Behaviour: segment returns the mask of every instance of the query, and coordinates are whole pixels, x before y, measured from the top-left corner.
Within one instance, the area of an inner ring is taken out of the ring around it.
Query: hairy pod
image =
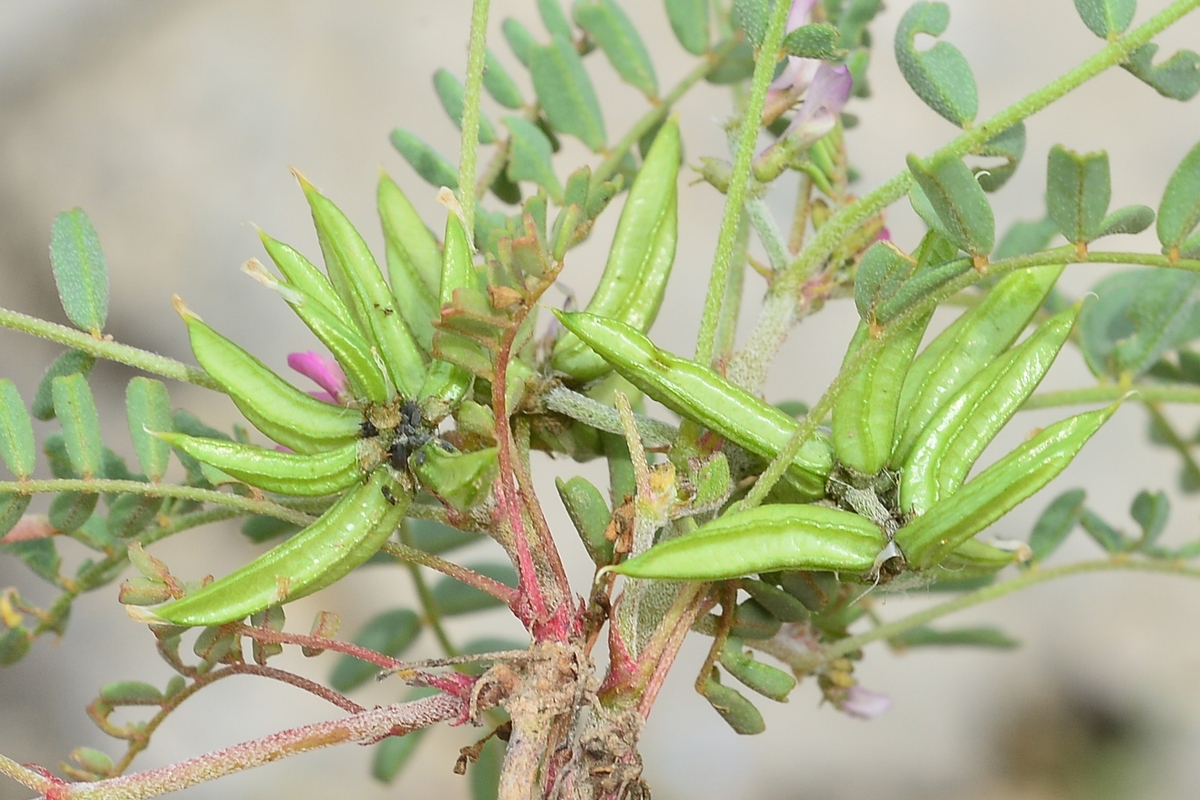
[[[764,506],[725,515],[701,526],[692,533],[657,544],[638,556],[610,568],[615,573],[638,578],[699,581],[723,580],[779,570],[815,570],[865,574],[873,567],[876,557],[888,542],[880,528],[869,520],[851,512],[822,506],[781,504]]]
[[[908,328],[897,332],[851,377],[850,382],[839,396],[832,415],[832,441],[835,454],[840,462],[863,475],[875,475],[886,465],[891,451],[904,379],[932,314],[927,314]],[[846,353],[845,361],[849,361],[873,333],[873,326],[864,321],[860,323]]]
[[[909,566],[915,569],[926,569],[938,564],[965,542],[997,520],[1018,504],[1039,490],[1065,468],[1088,440],[1116,410],[1118,403],[1103,409],[1074,416],[1048,427],[986,469],[957,492],[933,505],[927,512],[900,528],[894,536]]]
[[[286,452],[226,440],[195,437],[174,433],[158,433],[159,437],[174,447],[204,463],[216,468],[241,481],[267,491],[296,496],[321,496],[337,493],[349,487],[360,478],[357,442],[313,454]]]
[[[296,451],[309,453],[352,443],[358,438],[362,417],[357,411],[317,400],[288,383],[243,349],[209,327],[177,301],[176,307],[187,325],[192,349],[200,365],[221,386],[251,423],[271,439]]]
[[[795,419],[701,365],[659,349],[642,333],[620,322],[583,312],[556,314],[561,322],[607,361],[623,377],[652,398],[684,417],[698,423],[751,452],[766,458],[773,458],[784,448],[798,427]],[[832,468],[832,452],[826,439],[818,432],[806,442],[784,475],[805,500],[823,497],[825,482]]]
[[[678,233],[677,212],[677,182],[681,153],[681,143],[677,122],[672,118],[660,129],[632,186],[620,217],[606,266],[598,286],[586,308],[589,313],[618,320],[642,332],[648,330],[659,310],[674,260]],[[606,361],[575,336],[567,332],[556,341],[551,358],[553,368],[579,380],[595,380],[610,370]]]
[[[464,368],[446,361],[435,359],[431,364],[417,398],[425,418],[437,422],[449,414],[467,395],[471,388],[474,376]],[[477,283],[470,242],[461,220],[452,208],[448,214],[445,233],[440,292],[440,307],[445,308],[454,304],[454,291],[474,287]]]
[[[442,257],[436,240],[400,188],[389,176],[381,173],[377,194],[377,204],[383,230],[390,284],[402,317],[423,351],[427,354],[431,351],[434,321],[438,316],[438,302]]]
[[[1048,320],[1022,344],[1000,357],[965,384],[930,420],[915,442],[901,470],[900,509],[907,514],[923,514],[942,498],[951,496],[959,487],[982,452],[1022,405],[1046,374],[1069,335],[1080,309],[1075,306]]]
[[[331,283],[335,291],[349,309],[361,330],[378,350],[393,384],[405,398],[415,397],[424,379],[426,368],[424,356],[396,308],[396,301],[365,241],[341,211],[298,172],[297,177],[309,203]]]
[[[259,234],[265,250],[288,284],[304,295],[315,300],[337,315],[342,322],[348,325],[354,325],[355,321],[346,305],[334,290],[329,278],[292,246],[272,238],[260,229]]]
[[[961,387],[1012,345],[1044,302],[1064,268],[1060,265],[1031,268],[1014,272],[1002,278],[980,303],[968,310],[926,346],[914,360],[906,376],[900,398],[903,417],[897,427],[891,462],[896,468],[904,463],[920,435],[929,422]]]
[[[401,522],[412,496],[393,483],[386,469],[379,469],[364,483],[347,493],[317,520],[299,533],[236,571],[184,597],[151,610],[127,606],[130,615],[139,621],[187,626],[213,626],[228,623],[310,594],[334,583],[373,556]]]

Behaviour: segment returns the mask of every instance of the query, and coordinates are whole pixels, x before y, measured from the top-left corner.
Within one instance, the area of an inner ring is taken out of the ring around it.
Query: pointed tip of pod
[[[200,317],[188,307],[179,295],[173,293],[171,302],[174,309],[185,322],[192,320],[203,321]]]
[[[128,615],[136,622],[158,626],[172,625],[169,621],[159,616],[152,611],[142,606],[126,605],[124,607]]]
[[[256,258],[250,258],[242,264],[241,269],[242,272],[269,289],[276,290],[279,284],[278,280],[267,271],[260,261]]]
[[[289,165],[289,170],[300,185],[302,189],[306,194],[310,191],[316,191],[315,187],[302,171],[293,165]]]
[[[462,211],[460,202],[452,189],[445,186],[439,188],[436,197],[436,201],[457,216],[461,217]]]

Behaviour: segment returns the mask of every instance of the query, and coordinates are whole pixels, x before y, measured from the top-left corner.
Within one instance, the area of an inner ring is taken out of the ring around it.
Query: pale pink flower
[[[871,720],[881,716],[890,710],[893,704],[892,698],[886,694],[866,689],[856,684],[848,689],[843,700],[837,704],[840,710],[853,717],[865,720]]]

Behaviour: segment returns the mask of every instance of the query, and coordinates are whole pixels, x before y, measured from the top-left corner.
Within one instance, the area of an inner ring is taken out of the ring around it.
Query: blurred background
[[[0,0],[0,306],[64,322],[48,265],[49,230],[56,212],[80,205],[94,221],[107,257],[113,293],[107,331],[120,341],[191,361],[184,330],[169,303],[176,292],[212,325],[282,370],[286,353],[311,345],[285,304],[237,272],[244,259],[262,256],[253,224],[315,256],[318,249],[303,198],[287,168],[293,164],[338,203],[378,247],[373,191],[381,167],[396,177],[436,231],[444,219],[434,194],[389,146],[388,133],[401,124],[454,160],[459,136],[436,102],[430,75],[443,66],[463,76],[470,3],[366,0],[174,0]],[[1200,797],[1200,585],[1128,573],[1094,576],[1043,586],[948,620],[952,625],[997,624],[1024,643],[1016,652],[870,649],[857,674],[863,685],[894,698],[893,711],[867,724],[822,706],[813,682],[802,683],[785,706],[759,700],[769,728],[758,738],[736,737],[690,687],[707,643],[691,642],[649,721],[642,743],[648,780],[658,800],[889,797],[894,799]],[[66,638],[42,638],[23,661],[0,672],[0,753],[52,767],[78,745],[122,752],[89,723],[83,709],[101,685],[124,678],[164,685],[171,672],[154,654],[152,636],[127,618],[110,588],[79,601]],[[1156,207],[1167,176],[1200,135],[1200,104],[1169,101],[1117,69],[1028,121],[1029,145],[1021,170],[994,201],[999,226],[1043,215],[1045,153],[1052,144],[1111,153],[1114,207],[1136,202]],[[979,83],[982,119],[1100,49],[1067,0],[954,1],[948,38],[967,55]],[[369,778],[370,750],[350,747],[314,753],[186,791],[188,798],[467,797],[468,781],[451,773],[457,749],[477,739],[478,730],[434,730],[407,771],[390,787]],[[995,535],[1022,539],[1048,500],[1070,486],[1087,486],[1089,507],[1129,528],[1128,505],[1139,489],[1167,490],[1174,504],[1170,540],[1197,538],[1197,503],[1178,492],[1178,456],[1145,443],[1146,413],[1130,403],[1090,444],[1078,464],[996,527]],[[159,766],[287,727],[334,716],[331,708],[288,687],[240,677],[217,685],[183,706],[158,732],[134,768]],[[862,193],[902,169],[905,153],[929,153],[955,130],[916,99],[898,75],[891,53],[892,33],[907,3],[897,0],[877,19],[871,100],[848,107],[862,122],[847,136]],[[709,187],[684,179],[678,262],[654,336],[667,349],[690,353],[724,199]],[[844,301],[797,327],[767,385],[767,398],[816,400],[836,371],[857,316]],[[337,609],[347,634],[376,612],[411,599],[406,573],[377,567],[288,609],[300,629],[318,608]],[[195,530],[154,548],[177,572],[221,574],[259,552],[232,527]],[[727,155],[722,125],[731,107],[727,90],[701,85],[678,106],[688,160]],[[695,64],[674,41],[660,3],[622,0],[651,49],[661,87],[670,87]],[[603,475],[597,464],[536,463],[547,511],[582,592],[591,570],[552,489],[554,474]],[[0,369],[28,398],[59,347],[0,330]],[[587,60],[614,141],[646,110],[645,101],[598,57]],[[102,363],[92,375],[110,447],[130,456],[122,399],[130,371]],[[617,214],[614,208],[570,260],[562,280],[585,299],[596,284]],[[528,80],[498,33],[509,15],[543,35],[532,1],[492,0],[492,47],[530,97]],[[224,429],[238,418],[231,404],[208,392],[172,385],[172,401]],[[490,612],[451,629],[460,642],[481,633],[514,636],[521,632],[505,614]],[[36,602],[51,598],[23,565],[0,559],[0,587],[14,585]],[[1087,385],[1092,379],[1077,354],[1067,353],[1046,381],[1053,388]],[[1065,415],[1062,409],[1019,416],[992,451],[1005,452],[1034,427]],[[894,240],[907,249],[916,244],[921,228],[904,203],[888,218]],[[1163,54],[1200,43],[1200,15],[1161,36]],[[1108,269],[1071,267],[1063,286],[1078,297]],[[279,662],[321,680],[332,661],[288,655]],[[558,162],[560,176],[595,156],[568,140]],[[1078,533],[1055,560],[1096,557],[1099,549]],[[355,695],[364,704],[393,702],[402,689],[385,683]],[[878,610],[892,618],[933,599],[889,597]],[[750,276],[742,334],[751,323],[763,283]],[[786,184],[770,200],[783,221],[793,196]],[[27,799],[24,787],[0,779],[0,800]],[[1152,235],[1112,245],[1158,251]],[[1200,416],[1186,408],[1170,412],[1186,431]],[[423,639],[415,655],[436,655],[434,642]],[[1138,21],[1166,5],[1144,2]]]

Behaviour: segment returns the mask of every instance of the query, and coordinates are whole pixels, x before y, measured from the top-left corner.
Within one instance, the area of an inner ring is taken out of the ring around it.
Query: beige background
[[[119,340],[188,360],[187,339],[168,302],[175,291],[215,326],[277,366],[305,335],[280,303],[236,271],[243,259],[261,254],[251,222],[316,254],[304,202],[286,168],[295,164],[341,205],[377,245],[372,198],[380,166],[396,176],[436,228],[441,225],[432,194],[389,147],[387,133],[401,123],[453,158],[458,136],[435,102],[429,75],[439,66],[463,73],[469,2],[222,0],[0,0],[0,306],[64,321],[49,271],[46,242],[55,212],[78,205],[88,210],[104,244],[113,283],[108,331]],[[756,738],[735,737],[689,688],[703,645],[689,647],[648,726],[643,745],[655,798],[1055,797],[1045,783],[1016,787],[1011,776],[1071,752],[1081,699],[1100,741],[1128,742],[1146,782],[1134,796],[1188,798],[1200,795],[1200,622],[1200,586],[1123,574],[1042,587],[956,618],[954,624],[997,623],[1026,643],[1015,653],[925,651],[898,656],[874,647],[859,673],[864,684],[894,696],[894,711],[866,724],[819,707],[814,685],[803,684],[784,707],[761,701],[769,731]],[[150,635],[128,621],[109,589],[81,602],[64,641],[41,640],[23,662],[0,673],[0,753],[52,766],[77,744],[118,750],[87,721],[83,709],[100,685],[123,678],[165,683],[169,671],[153,655]],[[1169,102],[1118,70],[1029,121],[1028,161],[995,203],[999,223],[1041,215],[1045,151],[1056,141],[1078,150],[1107,149],[1112,157],[1115,206],[1139,201],[1155,207],[1166,177],[1200,135],[1200,105]],[[996,111],[1098,49],[1067,0],[957,0],[948,37],[966,53],[978,77],[983,115]],[[442,729],[423,746],[418,762],[394,787],[381,787],[367,776],[368,750],[346,748],[303,757],[188,791],[188,797],[461,797],[466,781],[449,773],[456,750],[475,732]],[[288,688],[239,678],[201,694],[164,725],[136,767],[147,768],[330,715],[329,708]],[[1129,406],[1090,445],[1083,461],[998,527],[997,534],[1022,537],[1055,491],[1084,484],[1096,511],[1121,522],[1137,488],[1175,489],[1178,459],[1144,444],[1144,413]],[[849,137],[865,191],[900,169],[906,152],[925,153],[954,134],[950,126],[918,102],[896,74],[890,42],[903,2],[878,19],[873,101],[852,106],[863,122]],[[688,352],[721,212],[721,197],[698,184],[682,192],[680,258],[655,336],[666,348]],[[796,329],[768,386],[768,397],[815,399],[834,374],[855,316],[844,302]],[[338,608],[346,630],[409,595],[403,575],[375,569],[291,613],[296,628],[318,607]],[[194,531],[154,550],[182,572],[221,571],[253,554],[234,529]],[[679,106],[688,156],[725,155],[721,123],[730,108],[726,92],[701,86]],[[670,87],[694,63],[675,44],[658,3],[624,0],[654,52],[661,87]],[[16,380],[27,399],[56,347],[0,330],[0,373]],[[598,56],[587,63],[603,96],[610,138],[615,139],[646,107]],[[129,371],[102,365],[92,383],[107,412],[109,445],[129,453],[120,403]],[[582,588],[588,573],[549,483],[555,470],[599,476],[597,465],[541,464],[543,495]],[[596,281],[615,216],[611,213],[563,278],[585,298]],[[498,35],[502,18],[515,15],[541,36],[532,2],[494,0],[491,28],[496,50],[528,91],[528,82]],[[236,418],[227,402],[186,387],[172,387],[173,399],[226,426]],[[1168,537],[1180,541],[1197,537],[1196,504],[1179,496]],[[21,566],[3,562],[0,581],[46,601],[42,587]],[[1162,39],[1164,51],[1200,44],[1200,18],[1187,20]],[[1047,379],[1055,386],[1085,385],[1091,378],[1072,354]],[[911,248],[919,232],[906,206],[891,217],[894,239]],[[1002,438],[1010,446],[1054,413],[1022,416]],[[1064,281],[1078,295],[1100,271],[1076,266]],[[1064,547],[1063,559],[1097,555],[1081,536]],[[881,613],[892,617],[927,600],[889,599]],[[389,702],[397,689],[385,685],[362,693],[361,702]],[[295,659],[287,663],[319,679],[329,664]],[[589,155],[569,141],[559,174]],[[497,613],[475,623],[518,633],[512,621]],[[749,324],[762,283],[750,278],[745,323]],[[26,798],[23,788],[0,780],[0,800]],[[770,199],[781,218],[791,198],[785,190]],[[1145,3],[1139,21],[1166,3]],[[1151,236],[1135,246],[1156,249]]]

